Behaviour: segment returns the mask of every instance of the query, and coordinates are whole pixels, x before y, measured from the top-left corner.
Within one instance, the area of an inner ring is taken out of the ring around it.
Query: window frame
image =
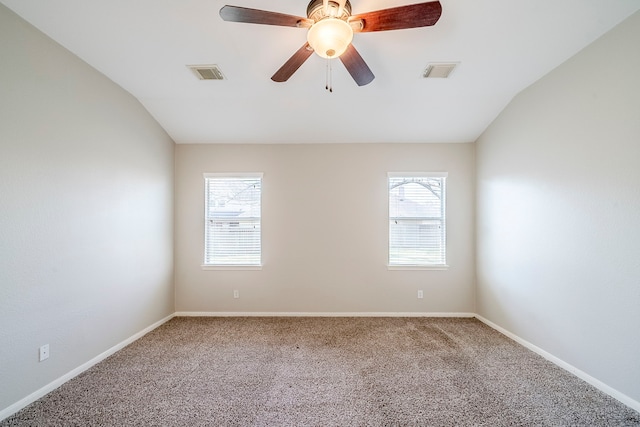
[[[447,262],[448,258],[447,229],[447,210],[446,206],[447,200],[447,182],[448,172],[388,172],[386,181],[387,187],[387,264],[388,270],[446,270],[450,267]],[[391,256],[391,222],[392,218],[391,213],[391,194],[390,183],[392,178],[441,178],[443,183],[442,190],[441,214],[442,220],[442,233],[443,257],[442,263],[427,263],[405,264],[392,263]]]
[[[263,178],[264,174],[260,172],[253,172],[241,173],[236,172],[232,173],[203,173],[203,193],[204,197],[203,222],[203,261],[201,267],[204,270],[262,270],[262,199],[263,189]],[[257,264],[249,263],[225,264],[219,264],[207,263],[208,234],[207,229],[209,220],[213,219],[208,212],[209,208],[208,179],[260,179],[260,191],[259,200],[260,206],[259,225],[259,261]]]

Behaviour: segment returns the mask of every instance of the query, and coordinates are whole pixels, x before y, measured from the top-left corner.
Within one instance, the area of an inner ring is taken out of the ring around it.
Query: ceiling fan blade
[[[288,80],[309,57],[313,52],[313,50],[308,43],[305,43],[299,50],[295,52],[291,58],[285,62],[285,64],[270,78],[276,82],[284,82]]]
[[[312,25],[314,22],[306,18],[285,14],[256,9],[247,8],[235,6],[226,5],[221,8],[219,13],[223,20],[233,22],[261,24],[270,25],[296,27],[307,27]]]
[[[356,82],[358,86],[363,86],[370,83],[375,77],[370,69],[364,60],[360,55],[352,44],[350,44],[345,52],[339,57],[342,62],[350,74]]]
[[[353,31],[367,32],[392,30],[414,28],[434,25],[440,18],[442,11],[442,7],[439,1],[428,2],[403,6],[354,15],[349,18],[349,22],[360,21],[362,25],[362,29]]]

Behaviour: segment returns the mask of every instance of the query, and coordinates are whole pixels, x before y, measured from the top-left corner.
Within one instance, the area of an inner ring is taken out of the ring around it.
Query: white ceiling
[[[338,60],[333,65],[333,94],[325,91],[325,60],[314,55],[285,83],[274,83],[269,78],[306,40],[305,29],[225,22],[218,15],[219,8],[227,4],[305,16],[307,0],[260,1],[245,0],[0,0],[15,12],[135,96],[178,143],[443,142],[473,142],[516,94],[537,80],[640,8],[639,0],[441,0],[443,11],[440,21],[433,27],[372,33],[355,34],[353,43],[377,78],[369,85],[358,87]],[[354,14],[419,2],[419,0],[351,0]],[[461,62],[449,79],[424,79],[420,76],[429,62]],[[195,64],[218,64],[227,79],[223,81],[199,81],[186,66]]]

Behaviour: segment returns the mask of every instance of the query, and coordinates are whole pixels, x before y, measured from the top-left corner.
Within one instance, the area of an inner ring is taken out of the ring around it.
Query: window
[[[446,251],[445,192],[446,173],[389,173],[388,181],[389,197],[389,266],[446,267]]]
[[[262,174],[205,174],[205,239],[204,266],[261,266],[261,194]]]

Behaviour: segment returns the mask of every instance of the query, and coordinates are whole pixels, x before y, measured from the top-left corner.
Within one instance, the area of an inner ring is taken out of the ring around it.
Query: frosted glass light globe
[[[343,20],[335,18],[325,18],[315,23],[309,30],[307,36],[307,40],[309,44],[320,57],[327,58],[334,58],[338,57],[346,51],[353,38],[353,31],[350,25]]]

